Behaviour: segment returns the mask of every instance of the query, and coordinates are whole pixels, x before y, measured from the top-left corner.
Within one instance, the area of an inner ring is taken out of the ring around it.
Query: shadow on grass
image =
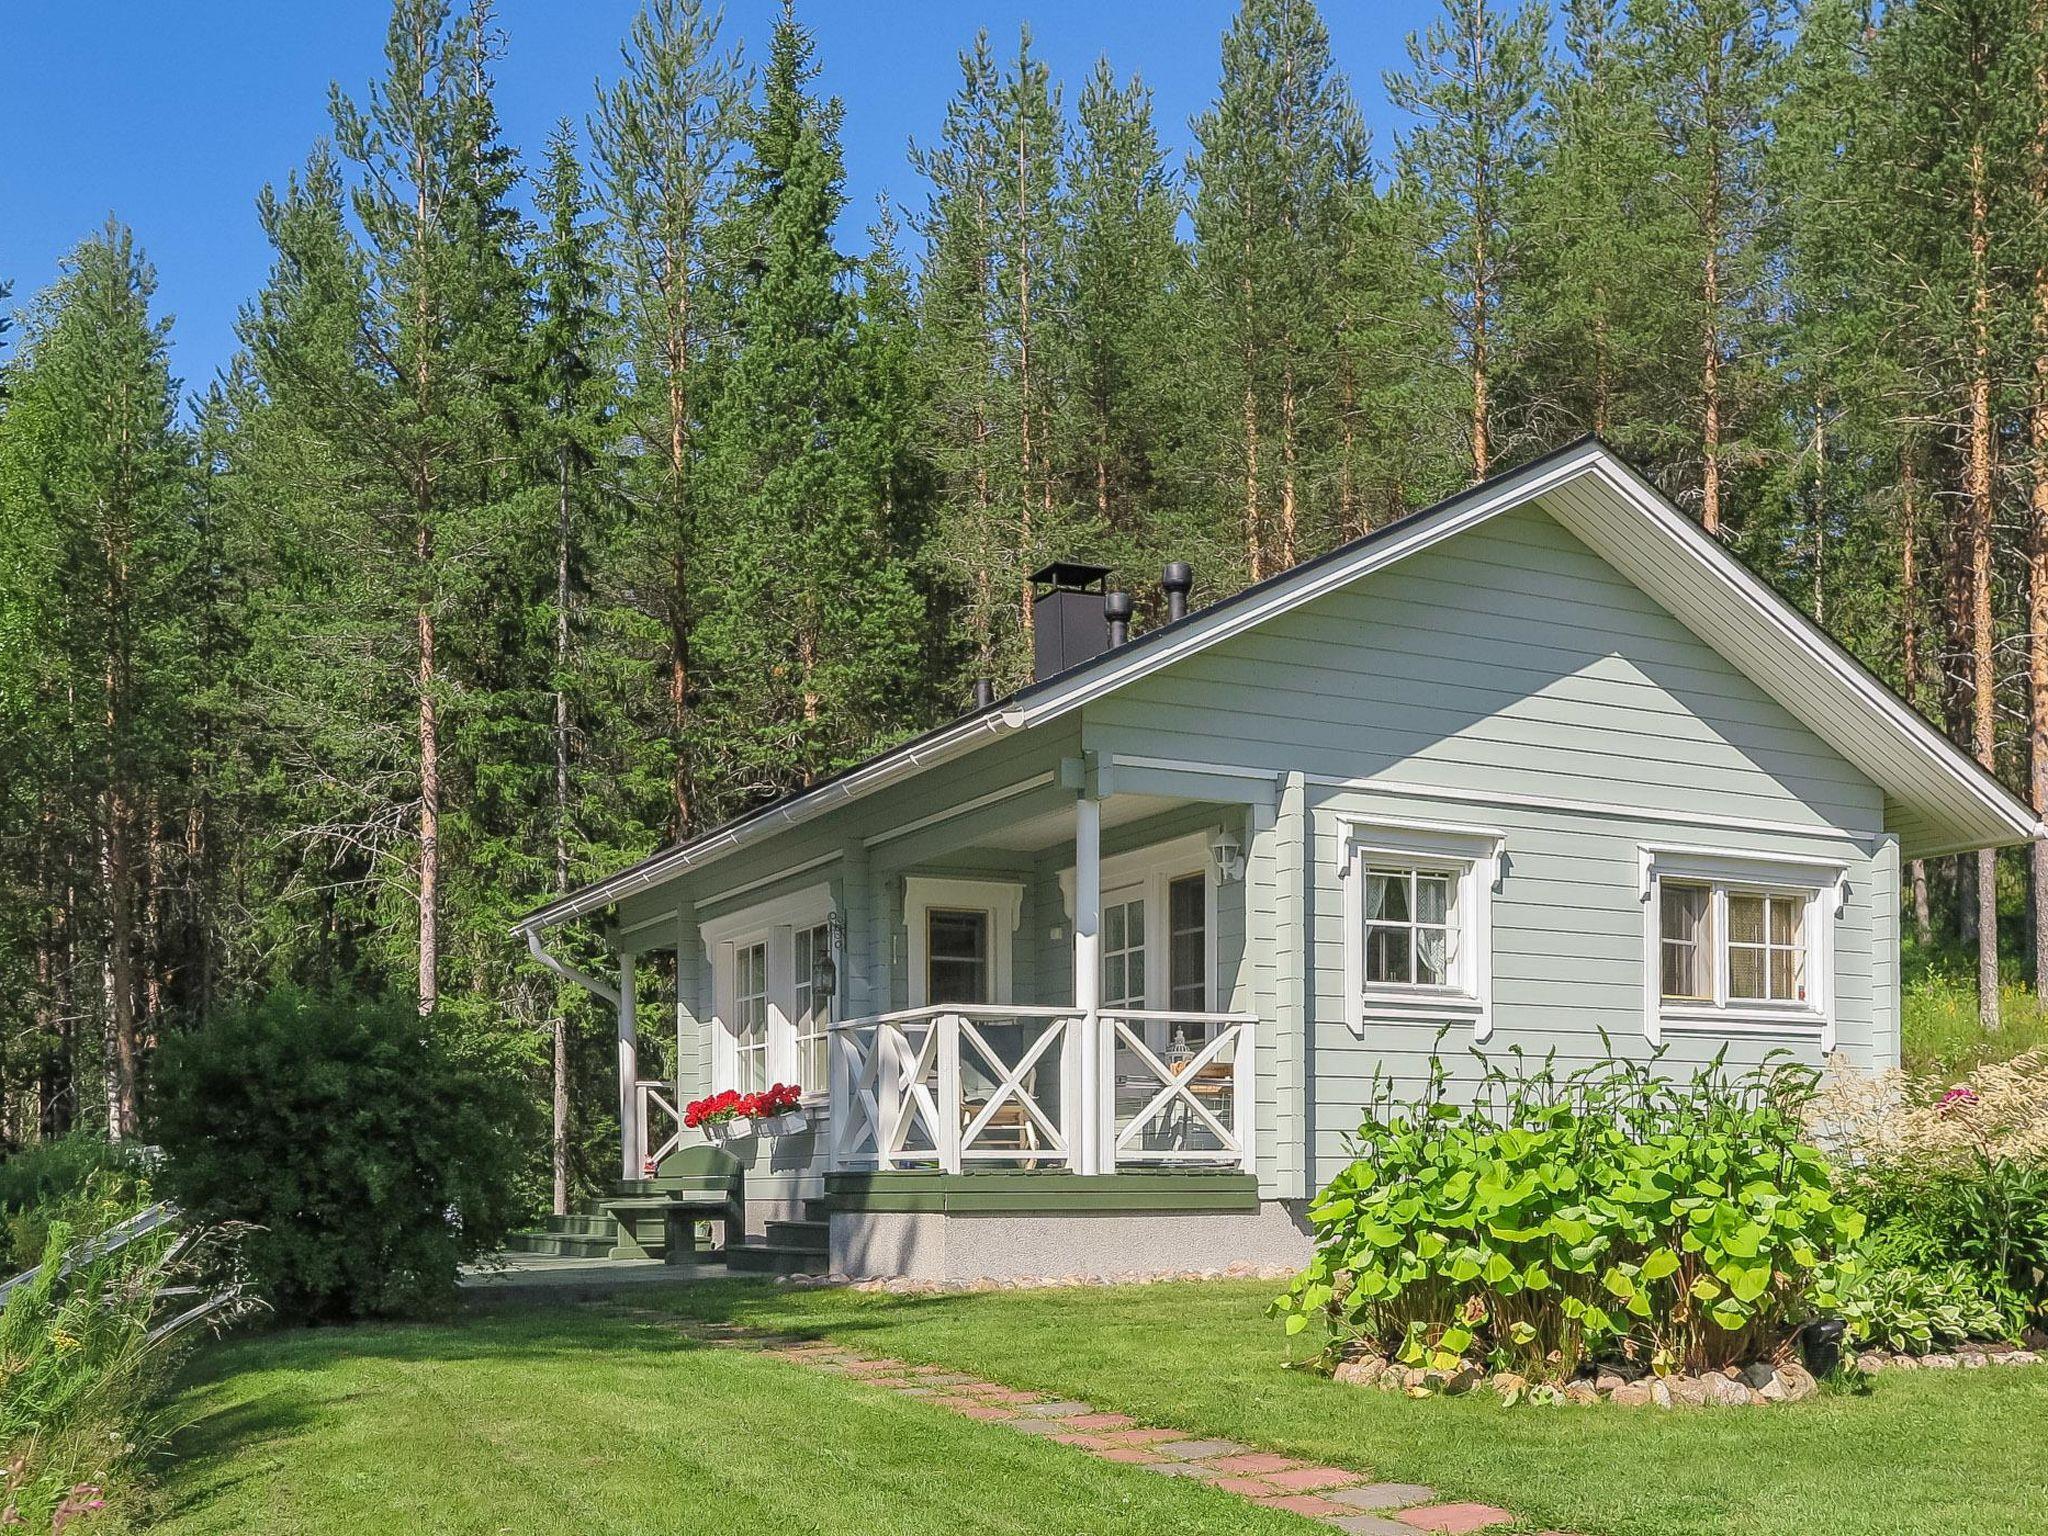
[[[262,1459],[247,1454],[260,1447],[296,1439],[333,1427],[379,1394],[376,1385],[344,1370],[349,1365],[444,1365],[482,1362],[543,1372],[554,1366],[588,1362],[597,1351],[648,1357],[681,1356],[714,1347],[656,1319],[628,1317],[602,1303],[565,1305],[496,1304],[421,1323],[371,1323],[315,1329],[274,1328],[237,1334],[202,1347],[180,1374],[168,1410],[169,1432],[158,1456],[158,1512],[220,1497],[262,1473]]]

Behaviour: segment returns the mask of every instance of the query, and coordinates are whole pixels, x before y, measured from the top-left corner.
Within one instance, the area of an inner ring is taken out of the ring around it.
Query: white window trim
[[[1170,839],[1100,860],[1101,907],[1107,907],[1113,901],[1142,897],[1145,904],[1145,1009],[1163,1011],[1169,1007],[1169,886],[1178,879],[1199,874],[1204,880],[1204,1011],[1216,1011],[1218,990],[1217,909],[1221,874],[1215,852],[1216,833],[1211,829]],[[1070,926],[1074,910],[1075,870],[1069,865],[1059,875],[1064,912]]]
[[[1337,870],[1344,887],[1344,979],[1347,1026],[1362,1039],[1369,1018],[1470,1020],[1475,1042],[1483,1043],[1492,1035],[1492,897],[1499,884],[1506,833],[1494,828],[1395,818],[1344,815],[1337,818],[1341,830]],[[1454,873],[1459,881],[1453,904],[1459,941],[1455,981],[1446,987],[1365,982],[1364,906],[1367,866],[1381,860],[1409,868],[1435,868]]]
[[[991,1004],[1012,1004],[1014,935],[1020,923],[1024,888],[1022,881],[908,875],[905,880],[904,915],[909,951],[908,995],[910,1008],[928,1007],[929,915],[933,909],[983,912],[989,919]]]
[[[1661,1045],[1667,1034],[1816,1038],[1823,1055],[1836,1048],[1835,923],[1846,913],[1848,864],[1841,860],[1686,845],[1643,844],[1639,846],[1639,896],[1644,914],[1644,1032],[1651,1045]],[[1730,889],[1803,896],[1805,903],[1800,926],[1806,954],[1807,1001],[1791,1004],[1726,1001],[1725,896]],[[1666,878],[1713,888],[1713,958],[1717,1002],[1667,1002],[1662,995],[1661,881]]]
[[[829,924],[833,911],[829,884],[819,884],[703,922],[699,932],[712,968],[714,1003],[712,1025],[712,1089],[735,1087],[738,1071],[738,1040],[733,1021],[739,951],[758,942],[766,946],[769,1045],[767,1067],[769,1083],[797,1081],[794,969],[794,934],[800,929]],[[806,1103],[825,1104],[828,1094],[828,1083],[801,1083]],[[839,999],[837,988],[829,1006],[829,1017],[838,1019]],[[844,957],[836,952],[833,957],[838,976],[845,976]]]

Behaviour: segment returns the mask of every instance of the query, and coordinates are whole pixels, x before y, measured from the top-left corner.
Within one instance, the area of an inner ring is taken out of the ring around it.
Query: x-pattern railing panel
[[[1240,1102],[1234,1067],[1236,1053],[1244,1048],[1245,1022],[1223,1018],[1194,1024],[1179,1020],[1178,1028],[1205,1028],[1209,1038],[1186,1059],[1169,1064],[1157,1055],[1129,1016],[1108,1016],[1115,1051],[1128,1054],[1149,1097],[1126,1121],[1120,1115],[1113,1142],[1118,1161],[1204,1161],[1234,1164],[1244,1157],[1241,1127],[1248,1107]],[[1215,1139],[1215,1147],[1191,1146],[1191,1134],[1197,1124]],[[1228,1103],[1231,1123],[1226,1125],[1203,1099],[1218,1098]],[[1205,1075],[1221,1068],[1233,1070],[1230,1079],[1218,1082]],[[1184,1117],[1177,1127],[1169,1122],[1169,1111]],[[1167,1144],[1146,1146],[1148,1136]]]
[[[1054,1105],[1062,1118],[1058,1122],[1044,1109],[1037,1083],[1042,1061],[1051,1053],[1054,1065],[1062,1064],[1055,1047],[1065,1048],[1074,1022],[1070,1017],[1038,1021],[1039,1032],[1013,1066],[993,1047],[973,1020],[959,1020],[963,1067],[971,1050],[989,1084],[986,1098],[977,1111],[963,1101],[961,1112],[966,1121],[961,1134],[961,1156],[987,1160],[1027,1161],[1033,1166],[1068,1161],[1070,1154],[1064,1120],[1067,1110],[1064,1093]],[[1019,1146],[982,1146],[977,1144],[1007,1103],[1016,1105],[1025,1119],[1015,1126]]]
[[[682,1115],[666,1081],[657,1080],[639,1080],[636,1084],[642,1167],[656,1166],[682,1143],[684,1128]],[[657,1141],[656,1112],[666,1119],[668,1128],[665,1135]]]

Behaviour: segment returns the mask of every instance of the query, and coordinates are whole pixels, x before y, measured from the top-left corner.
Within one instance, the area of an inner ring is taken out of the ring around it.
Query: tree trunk
[[[2032,456],[2028,532],[2028,652],[2031,802],[2037,814],[2048,814],[2048,253],[2038,257],[2032,279],[2029,444]],[[2030,8],[2030,29],[2034,51],[2034,130],[2031,146],[2030,197],[2037,225],[2048,218],[2048,56],[2041,49],[2048,32],[2048,0],[2036,0]],[[2048,841],[2036,839],[2029,850],[2035,918],[2032,940],[2035,996],[2048,1002],[2048,914],[2042,910],[2048,899]]]
[[[1290,569],[1297,562],[1297,529],[1298,521],[1297,488],[1298,465],[1297,460],[1297,405],[1293,364],[1291,358],[1283,365],[1281,401],[1281,434],[1282,478],[1280,490],[1278,570]]]
[[[570,541],[570,457],[565,449],[559,456],[556,534],[553,719],[555,893],[566,894],[570,881],[569,825],[570,821],[570,708],[565,683],[569,661]],[[552,1209],[556,1215],[567,1215],[569,1190],[569,1110],[566,996],[558,984],[552,1021],[552,1130],[551,1139]]]
[[[111,1140],[130,1139],[137,1131],[136,1086],[139,1074],[133,917],[134,875],[128,828],[132,814],[120,788],[109,788],[103,798],[103,868],[109,917],[107,953],[104,968],[110,1049],[108,1124]]]
[[[1919,520],[1917,462],[1910,444],[1902,454],[1900,556],[1902,681],[1907,702],[1918,710],[1921,685],[1921,667],[1919,634],[1918,551]],[[1924,948],[1931,942],[1931,916],[1926,861],[1915,858],[1909,866],[1916,941]]]
[[[1719,253],[1723,167],[1718,146],[1708,151],[1701,209],[1703,259],[1702,408],[1702,529],[1718,536],[1722,522],[1721,448],[1723,432],[1721,374],[1721,267]],[[1702,104],[1703,117],[1711,126],[1719,107],[1718,54],[1710,53],[1704,81]]]
[[[1981,138],[1971,148],[1970,229],[1972,291],[1970,305],[1971,366],[1967,434],[1967,510],[1970,566],[1972,747],[1978,762],[1989,772],[1995,771],[1996,732],[1992,568],[1994,556],[1993,445],[1994,423],[1991,380],[1988,193],[1985,146]],[[1996,851],[1987,849],[1977,852],[1977,931],[1980,1025],[1989,1032],[1999,1030]]]
[[[420,772],[418,919],[419,943],[418,970],[418,1011],[423,1015],[431,1013],[438,1003],[438,907],[440,876],[439,835],[441,792],[434,615],[430,602],[423,599],[415,611]],[[416,550],[423,584],[433,555],[432,532],[424,522],[419,526]]]

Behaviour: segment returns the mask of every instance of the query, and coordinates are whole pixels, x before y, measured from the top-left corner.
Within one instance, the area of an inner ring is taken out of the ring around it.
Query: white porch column
[[[1101,1049],[1100,880],[1100,803],[1084,788],[1076,800],[1076,818],[1073,952],[1076,1007],[1080,1014],[1079,1103],[1068,1110],[1077,1143],[1075,1166],[1082,1173],[1110,1172],[1114,1109],[1104,1112],[1113,1090],[1104,1067],[1106,1053]],[[1109,1145],[1104,1143],[1103,1126],[1110,1125]]]
[[[642,1142],[638,1117],[638,1063],[635,972],[635,955],[629,951],[619,955],[619,1001],[617,1011],[618,1057],[618,1098],[621,1144],[621,1177],[629,1181],[641,1178],[640,1153]]]

